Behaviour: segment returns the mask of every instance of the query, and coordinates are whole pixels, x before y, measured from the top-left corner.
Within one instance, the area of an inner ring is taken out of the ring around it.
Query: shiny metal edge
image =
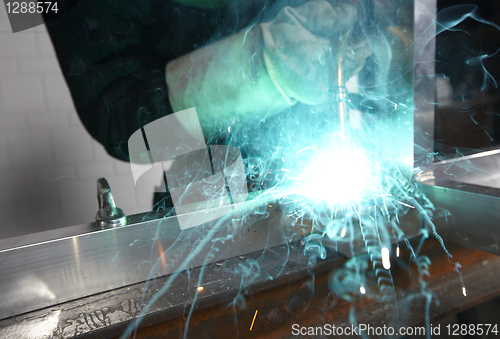
[[[455,157],[450,159],[442,160],[438,162],[435,162],[434,166],[441,166],[443,165],[455,163],[466,160],[471,160],[489,157],[496,156],[500,155],[500,149],[493,149],[491,150],[483,151],[465,156],[461,157]]]
[[[9,250],[15,248],[33,245],[38,243],[47,242],[58,240],[62,238],[70,237],[88,233],[96,230],[95,223],[88,223],[86,224],[76,225],[57,229],[28,234],[9,238],[0,239],[0,253],[4,251]]]
[[[414,2],[414,40],[413,44],[414,62],[413,86],[414,100],[414,168],[420,168],[423,172],[432,168],[432,154],[434,147],[434,121],[435,113],[434,109],[435,97],[435,59],[436,45],[435,41],[436,29],[436,20],[437,0],[419,0]]]
[[[446,161],[436,162],[434,165],[432,172],[432,177],[436,179],[456,181],[469,184],[500,189],[500,150],[490,150]]]
[[[45,231],[19,236],[8,238],[0,239],[0,253],[10,250],[37,245],[39,244],[62,240],[63,239],[87,234],[93,232],[100,232],[105,230],[94,222],[71,226]],[[148,221],[166,218],[169,213],[147,212],[134,215],[128,216],[128,223],[122,227],[137,226]]]

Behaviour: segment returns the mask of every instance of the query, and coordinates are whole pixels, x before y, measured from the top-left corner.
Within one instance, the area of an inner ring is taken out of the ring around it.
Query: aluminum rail
[[[41,308],[169,274],[176,271],[222,260],[280,245],[289,241],[289,237],[300,237],[301,231],[283,226],[279,208],[275,207],[266,211],[267,218],[255,213],[250,214],[243,218],[235,213],[226,221],[219,224],[215,221],[193,228],[181,230],[175,216],[146,221],[141,221],[146,215],[131,216],[128,225],[110,229],[102,229],[94,223],[2,240],[0,244],[0,319],[9,317]],[[193,251],[195,255],[192,260],[188,260]],[[256,203],[251,201],[252,209]]]
[[[0,321],[0,338],[50,338],[54,339],[85,338],[114,338],[123,334],[127,326],[139,316],[140,312],[144,310],[144,318],[139,327],[147,326],[176,318],[182,315],[187,316],[196,293],[198,297],[194,306],[196,311],[215,306],[232,313],[234,308],[224,306],[231,303],[241,293],[254,295],[259,292],[271,289],[282,290],[284,285],[319,273],[328,271],[344,263],[346,259],[329,249],[324,259],[318,260],[313,266],[305,246],[297,241],[226,260],[221,264],[209,265],[202,270],[200,267],[179,274],[166,293],[162,294],[146,312],[144,307],[167,282],[171,277],[166,276],[143,283],[139,283],[71,301]],[[252,263],[258,263],[261,274],[243,280],[240,272],[242,267],[249,267]],[[212,337],[221,336],[220,326],[211,331],[204,328],[203,332]],[[170,334],[159,336],[166,338],[177,336]],[[202,286],[201,292],[198,286]]]

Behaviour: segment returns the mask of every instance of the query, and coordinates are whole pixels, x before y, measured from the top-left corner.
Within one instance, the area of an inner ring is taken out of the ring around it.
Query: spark
[[[400,250],[399,245],[399,243],[396,249],[396,256],[399,257]]]
[[[158,249],[160,254],[161,261],[163,270],[166,272],[167,270],[166,266],[167,267],[165,255],[165,251],[163,250],[162,245],[160,241],[157,241],[158,245]]]
[[[299,210],[291,214],[290,216],[292,216],[298,213],[303,211],[305,209],[300,209],[302,210]]]
[[[341,237],[345,237],[346,233],[346,228],[344,228],[346,227],[342,228],[341,233]]]
[[[466,294],[466,288],[464,287],[462,287],[462,292],[464,296],[468,296]]]
[[[250,331],[252,331],[253,326],[258,312],[258,310],[256,310],[254,315],[253,320],[250,327]]]
[[[389,256],[389,252],[388,248],[384,247],[383,247],[381,251],[383,267],[388,270],[391,266]]]
[[[198,292],[202,292],[204,289],[204,287],[203,286],[199,286],[197,289]]]
[[[411,205],[398,201],[398,203],[403,205],[414,209],[415,207]]]
[[[272,171],[268,171],[268,173],[267,171],[263,178],[263,180],[266,180],[267,181],[271,179],[267,179],[267,175],[271,173],[272,173]]]
[[[361,294],[365,294],[366,292],[365,288],[361,286],[360,288],[360,292]]]
[[[305,148],[296,152],[296,154],[300,153],[306,150],[311,149],[311,146],[309,146]]]

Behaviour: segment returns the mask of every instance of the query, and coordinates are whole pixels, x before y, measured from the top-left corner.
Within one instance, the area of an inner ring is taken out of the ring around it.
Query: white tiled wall
[[[115,160],[106,153],[102,146],[92,139],[82,126],[74,109],[69,92],[62,75],[48,33],[43,25],[15,34],[11,32],[4,6],[0,4],[0,239],[23,234],[93,221],[97,209],[96,180],[102,176],[108,179],[117,204],[128,214],[134,214],[151,209],[152,192],[138,192],[134,185],[129,164]]]

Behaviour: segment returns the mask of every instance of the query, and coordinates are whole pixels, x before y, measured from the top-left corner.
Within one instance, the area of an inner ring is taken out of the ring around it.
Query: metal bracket
[[[127,222],[127,218],[125,214],[122,209],[116,207],[113,196],[111,192],[110,186],[105,178],[100,178],[97,182],[97,194],[99,209],[96,215],[96,225],[97,225],[104,229],[117,227],[125,225]]]

